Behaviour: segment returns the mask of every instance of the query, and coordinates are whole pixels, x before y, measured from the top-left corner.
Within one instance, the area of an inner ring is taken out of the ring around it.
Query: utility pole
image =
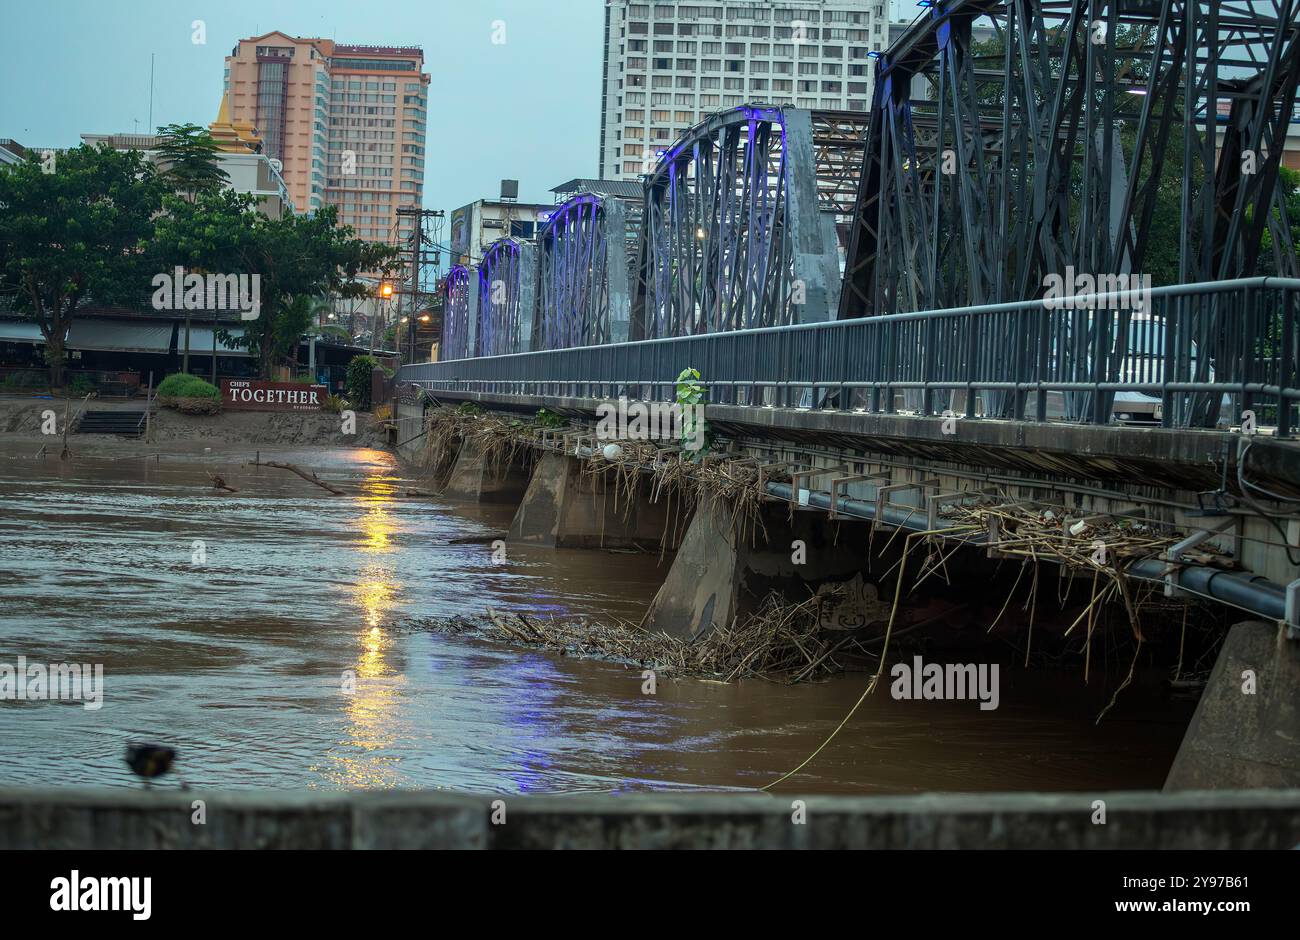
[[[420,269],[423,261],[422,249],[428,242],[424,232],[425,219],[440,219],[444,217],[443,210],[429,210],[414,206],[399,206],[396,211],[399,217],[413,217],[414,223],[410,243],[410,277],[409,300],[406,306],[407,313],[408,353],[413,361],[414,355],[416,321],[421,291]],[[396,326],[401,330],[400,318]],[[400,338],[397,345],[400,353]]]
[[[418,302],[420,252],[422,247],[423,225],[423,209],[409,214],[414,216],[414,224],[410,240],[411,258],[410,264],[411,292],[407,305],[406,324],[410,328],[415,318]],[[403,330],[403,326],[399,319],[395,333],[398,338],[397,342],[399,364],[403,364],[400,335]],[[408,347],[413,347],[413,343],[408,343]]]

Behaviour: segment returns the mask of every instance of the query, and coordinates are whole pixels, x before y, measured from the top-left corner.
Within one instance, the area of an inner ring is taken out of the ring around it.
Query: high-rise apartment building
[[[399,245],[407,244],[415,220],[397,215],[399,205],[421,205],[424,176],[429,75],[423,72],[423,53],[420,48],[347,45],[321,38],[295,38],[277,31],[240,41],[226,59],[225,82],[232,120],[252,124],[262,139],[265,154],[280,161],[290,196],[299,211],[308,213],[327,205],[338,205],[340,222],[352,226],[361,239]]]
[[[658,153],[709,114],[751,102],[814,109],[867,111],[872,93],[874,62],[871,56],[888,46],[888,0],[735,0],[647,2],[636,0],[606,0],[604,71],[600,149],[600,177],[624,180],[650,171]]]

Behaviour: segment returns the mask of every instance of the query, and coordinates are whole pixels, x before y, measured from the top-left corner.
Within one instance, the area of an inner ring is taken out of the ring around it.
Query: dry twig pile
[[[518,613],[505,614],[490,610],[481,617],[430,618],[402,621],[401,628],[477,637],[519,646],[545,649],[567,655],[608,660],[667,674],[731,681],[742,678],[783,676],[790,683],[819,678],[842,670],[848,654],[875,657],[862,642],[849,635],[822,633],[818,621],[818,600],[814,598],[789,606],[774,594],[752,615],[728,627],[716,627],[698,639],[684,640],[625,621],[603,623],[590,620],[545,619]]]

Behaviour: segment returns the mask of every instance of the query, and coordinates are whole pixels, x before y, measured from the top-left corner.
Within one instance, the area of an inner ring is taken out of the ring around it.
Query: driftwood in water
[[[220,490],[231,493],[237,493],[238,489],[231,487],[225,482],[224,478],[219,475],[210,473],[209,475],[212,480],[214,488]]]
[[[333,495],[346,495],[345,491],[321,480],[314,472],[310,473],[292,464],[267,461],[263,465],[274,468],[287,470],[312,483],[328,491]]]

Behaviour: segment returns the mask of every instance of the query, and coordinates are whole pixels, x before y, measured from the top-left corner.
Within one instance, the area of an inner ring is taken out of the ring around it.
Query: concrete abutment
[[[1166,781],[1165,791],[1300,787],[1300,642],[1285,638],[1285,627],[1262,621],[1248,621],[1231,626]]]
[[[504,504],[517,504],[528,490],[531,468],[519,453],[496,459],[485,454],[483,444],[470,439],[462,444],[450,472],[443,494],[446,498],[461,501]]]
[[[537,462],[510,529],[509,540],[552,547],[602,549],[636,548],[650,551],[675,550],[685,520],[676,517],[675,502],[653,499],[651,479],[642,473],[631,478],[630,489],[615,467],[586,469],[579,459],[555,452],[545,452]]]
[[[837,529],[811,513],[791,513],[779,504],[763,504],[755,521],[736,519],[724,504],[716,503],[697,509],[669,573],[643,621],[648,628],[687,638],[699,636],[715,625],[727,625],[754,612],[769,593],[776,590],[795,603],[807,599],[817,584],[849,578],[861,573],[868,555],[869,523],[856,522],[839,523]],[[882,605],[869,578],[859,593],[861,617],[881,614]]]

